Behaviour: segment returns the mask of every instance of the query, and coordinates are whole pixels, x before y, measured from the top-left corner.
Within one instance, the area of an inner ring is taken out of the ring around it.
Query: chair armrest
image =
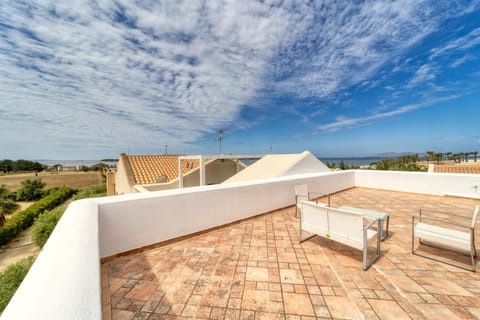
[[[420,209],[420,215],[421,217],[424,213],[429,212],[427,213],[440,214],[449,215],[461,218],[468,220],[471,220],[471,217],[450,212],[441,211],[428,209]]]
[[[444,224],[447,224],[459,227],[464,228],[471,230],[473,230],[470,225],[463,225],[458,223],[446,221],[441,219],[435,218],[425,217],[420,215],[418,216],[412,216],[412,221],[415,225],[415,217],[416,219],[417,217],[420,222],[424,220],[432,221],[437,222]]]

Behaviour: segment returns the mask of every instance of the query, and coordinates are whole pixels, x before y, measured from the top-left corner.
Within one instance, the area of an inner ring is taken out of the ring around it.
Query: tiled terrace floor
[[[299,244],[297,236],[298,225],[293,206],[139,253],[117,258],[102,264],[102,276],[104,319],[324,319],[480,319],[480,275],[423,258],[411,254],[411,215],[417,214],[419,208],[434,208],[439,210],[456,211],[470,216],[477,201],[459,198],[430,196],[359,188],[355,188],[332,195],[332,207],[347,205],[369,208],[390,213],[390,237],[382,243],[382,257],[367,271],[362,271],[360,252],[318,237]]]

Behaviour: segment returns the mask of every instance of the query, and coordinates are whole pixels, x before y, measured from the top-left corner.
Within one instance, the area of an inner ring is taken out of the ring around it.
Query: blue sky
[[[209,154],[219,152],[215,139],[219,129],[225,129],[223,152],[231,153],[283,153],[309,150],[321,156],[364,156],[387,152],[423,152],[428,150],[457,152],[480,150],[480,1],[222,1],[43,1],[3,0],[0,6],[0,158],[53,159],[95,159],[118,156],[120,152],[139,154],[163,153],[165,143],[170,153]]]

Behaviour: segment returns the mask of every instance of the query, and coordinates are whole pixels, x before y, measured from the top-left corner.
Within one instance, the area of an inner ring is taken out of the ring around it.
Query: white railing
[[[473,196],[479,193],[472,186],[480,184],[480,177],[465,175],[368,171],[359,170],[328,173],[298,175],[274,179],[181,189],[77,201],[70,205],[22,284],[2,315],[2,319],[101,319],[100,259],[130,250],[189,234],[291,205],[295,202],[294,185],[306,183],[312,192],[331,193],[357,186],[431,194],[459,193]]]

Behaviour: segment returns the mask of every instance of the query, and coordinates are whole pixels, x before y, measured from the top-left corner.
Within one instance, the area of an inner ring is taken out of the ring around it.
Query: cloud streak
[[[367,125],[379,120],[390,118],[422,108],[428,107],[435,104],[455,99],[462,95],[450,95],[443,97],[435,97],[419,103],[404,105],[389,111],[376,113],[367,116],[351,118],[343,116],[340,116],[333,122],[317,126],[316,132],[324,134],[353,128],[363,125]]]

